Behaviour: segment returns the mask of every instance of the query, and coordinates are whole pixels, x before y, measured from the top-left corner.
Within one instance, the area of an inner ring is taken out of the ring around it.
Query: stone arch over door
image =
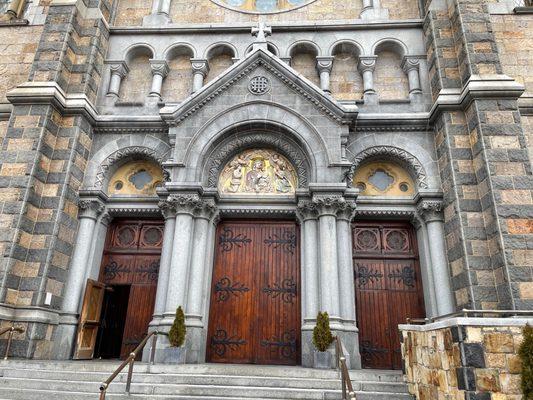
[[[397,162],[409,172],[416,183],[418,189],[428,189],[428,184],[427,173],[423,165],[416,157],[405,150],[391,146],[374,146],[362,151],[356,155],[349,170],[345,176],[347,184],[351,186],[353,183],[354,174],[360,165],[365,162],[379,160]]]
[[[168,144],[153,136],[149,135],[126,135],[125,137],[110,142],[105,145],[92,156],[88,164],[86,176],[84,182],[84,188],[105,190],[107,182],[117,167],[128,161],[139,159],[143,159],[154,162],[161,166],[163,162],[169,158],[171,148]],[[163,170],[166,179],[168,174]]]

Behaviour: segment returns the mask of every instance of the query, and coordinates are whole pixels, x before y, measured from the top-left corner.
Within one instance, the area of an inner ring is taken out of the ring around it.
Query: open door
[[[105,290],[105,284],[89,279],[88,279],[84,296],[82,309],[80,315],[77,338],[76,348],[74,354],[73,359],[92,359],[94,353],[98,330],[100,325],[100,320]]]

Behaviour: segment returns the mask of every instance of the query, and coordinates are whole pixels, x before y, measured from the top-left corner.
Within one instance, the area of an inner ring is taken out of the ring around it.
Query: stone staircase
[[[192,400],[211,399],[236,400],[285,399],[319,400],[340,399],[340,381],[338,372],[331,370],[324,371],[295,367],[213,364],[183,365],[151,365],[136,362],[130,396],[124,395],[126,373],[121,373],[110,386],[106,399],[188,399]],[[99,384],[109,376],[120,363],[105,361],[46,361],[11,360],[0,362],[0,399],[49,400],[69,400],[98,399]],[[412,400],[403,381],[401,373],[394,371],[363,370],[350,372],[358,400]]]

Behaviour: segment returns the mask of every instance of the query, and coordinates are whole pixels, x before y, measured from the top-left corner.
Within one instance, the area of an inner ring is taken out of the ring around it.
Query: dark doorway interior
[[[104,298],[104,302],[102,311],[101,324],[96,343],[95,354],[95,358],[110,359],[116,359],[120,358],[123,338],[130,295],[130,285],[114,285],[106,287],[106,292]]]

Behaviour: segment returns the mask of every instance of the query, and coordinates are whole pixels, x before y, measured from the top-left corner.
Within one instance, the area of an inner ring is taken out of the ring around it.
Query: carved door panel
[[[401,369],[400,339],[397,326],[406,322],[406,318],[423,318],[425,314],[415,232],[410,225],[396,222],[386,223],[373,223],[361,222],[353,225],[353,244],[356,302],[357,321],[359,329],[360,345],[363,367],[382,369]]]
[[[73,358],[76,359],[90,359],[93,357],[98,331],[100,324],[100,319],[105,291],[105,285],[99,282],[88,279],[83,301],[82,309],[80,315],[78,330],[76,347]]]
[[[216,255],[211,296],[211,305],[207,349],[207,360],[213,362],[273,364],[295,365],[299,363],[300,357],[299,248],[295,222],[254,222],[224,222],[219,225],[217,234]]]
[[[129,294],[126,318],[122,335],[121,358],[126,357],[140,342],[146,334],[153,313],[163,237],[164,223],[160,220],[115,220],[109,228],[100,274],[100,279],[108,285],[126,285],[130,286]]]

